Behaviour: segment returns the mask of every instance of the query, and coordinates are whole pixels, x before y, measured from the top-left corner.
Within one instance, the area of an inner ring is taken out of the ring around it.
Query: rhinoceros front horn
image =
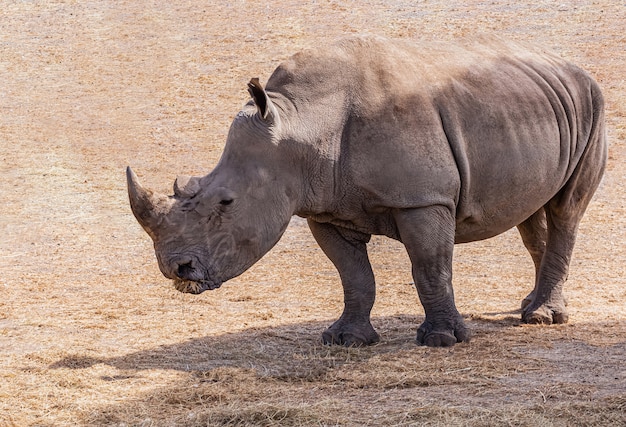
[[[129,166],[126,171],[129,198],[132,211],[137,220],[140,224],[149,234],[153,234],[164,216],[170,208],[170,204],[167,196],[157,194],[141,186],[135,174]]]

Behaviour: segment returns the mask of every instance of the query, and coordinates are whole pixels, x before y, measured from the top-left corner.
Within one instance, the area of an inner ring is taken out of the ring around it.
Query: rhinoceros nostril
[[[190,275],[193,271],[194,269],[192,265],[192,262],[189,262],[185,263],[179,264],[177,271],[177,275],[179,278],[188,279]]]

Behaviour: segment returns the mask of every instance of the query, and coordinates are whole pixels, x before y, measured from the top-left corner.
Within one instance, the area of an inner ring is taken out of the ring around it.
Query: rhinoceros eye
[[[184,212],[187,212],[193,210],[197,204],[197,203],[191,200],[187,200],[182,203],[181,208]]]
[[[227,206],[233,203],[233,199],[224,199],[219,202],[221,206]]]

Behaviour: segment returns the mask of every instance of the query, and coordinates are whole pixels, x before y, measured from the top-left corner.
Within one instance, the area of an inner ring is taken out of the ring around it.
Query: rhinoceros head
[[[179,177],[174,184],[174,195],[168,196],[156,193],[142,187],[133,171],[127,168],[128,191],[132,210],[137,220],[153,240],[160,269],[165,276],[173,280],[177,289],[183,292],[198,293],[219,287],[224,282],[242,273],[263,256],[279,240],[294,212],[293,179],[287,171],[289,167],[281,156],[280,145],[277,140],[279,118],[268,96],[257,80],[253,79],[248,87],[254,99],[237,115],[231,127],[222,157],[213,171],[204,177]]]

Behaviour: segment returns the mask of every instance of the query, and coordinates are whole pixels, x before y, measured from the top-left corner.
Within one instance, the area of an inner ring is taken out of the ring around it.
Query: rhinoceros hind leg
[[[524,310],[527,306],[531,304],[534,299],[534,292],[530,292],[522,301],[521,304],[521,309]]]
[[[535,292],[534,290],[526,296],[522,301],[521,303],[521,307],[522,311],[524,310],[534,301],[535,297]],[[567,298],[564,294],[563,297],[563,303],[566,308],[568,306],[568,302]],[[565,322],[556,322],[559,323],[567,323]]]
[[[517,226],[523,242],[526,248],[530,254],[535,267],[535,273],[534,289],[522,300],[521,307],[523,311],[535,298],[542,260],[546,249],[547,233],[547,224],[545,211],[543,207],[522,223]]]
[[[581,158],[564,186],[544,207],[547,229],[545,249],[540,265],[535,288],[531,295],[532,300],[522,311],[522,320],[527,323],[539,323],[546,324],[567,322],[568,318],[565,301],[562,291],[567,277],[579,223],[592,197],[600,182],[606,164],[607,152],[603,120],[602,103],[595,106],[593,127],[588,141]]]
[[[576,216],[571,214],[575,211],[569,206],[567,210],[562,208],[562,200],[557,195],[546,207],[546,212],[548,236],[544,254],[537,275],[535,289],[524,300],[530,300],[522,310],[522,319],[525,323],[542,324],[565,323],[568,319],[563,292],[563,288],[568,276],[569,267],[574,246],[578,224],[584,208],[578,207]]]

